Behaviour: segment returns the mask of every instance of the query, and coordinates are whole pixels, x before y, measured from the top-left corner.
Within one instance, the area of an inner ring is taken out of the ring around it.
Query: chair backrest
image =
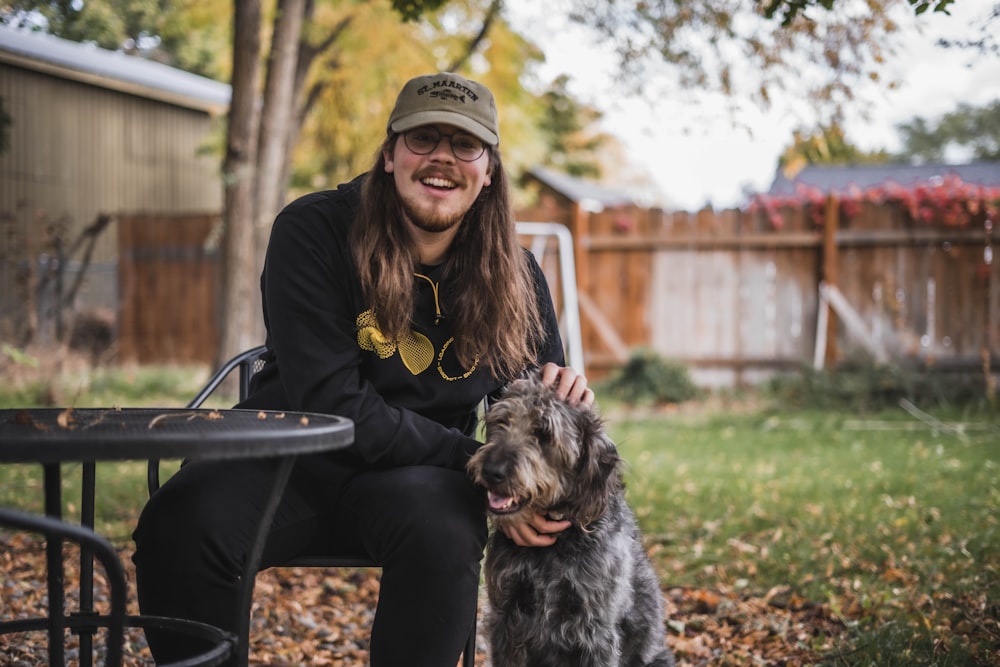
[[[262,368],[264,364],[262,357],[267,348],[262,345],[244,351],[232,358],[216,371],[197,394],[185,407],[192,409],[200,407],[216,390],[234,370],[239,370],[239,400],[243,400],[248,396],[251,377]],[[147,487],[150,494],[159,488],[159,459],[150,459],[147,466]]]
[[[247,350],[233,357],[217,370],[193,399],[187,404],[187,408],[196,408],[201,406],[233,371],[239,369],[239,400],[245,399],[249,393],[250,380],[254,374],[260,370],[264,364],[262,357],[267,348],[262,345]]]

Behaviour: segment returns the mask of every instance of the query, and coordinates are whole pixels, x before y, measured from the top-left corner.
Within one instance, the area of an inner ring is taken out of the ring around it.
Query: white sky
[[[604,112],[603,129],[623,141],[631,161],[652,175],[669,205],[693,211],[710,201],[717,209],[739,204],[744,187],[760,192],[770,186],[780,151],[791,142],[794,129],[815,125],[810,119],[786,110],[794,106],[778,97],[772,110],[764,113],[748,102],[738,104],[737,121],[754,129],[752,135],[736,126],[720,102],[706,101],[697,107],[665,99],[649,102],[622,97],[614,82],[614,61],[608,50],[597,47],[586,32],[564,20],[563,0],[539,3],[534,0],[507,0],[513,26],[544,49],[547,61],[540,75],[547,81],[564,72],[574,78],[573,91],[579,98]],[[970,51],[935,47],[937,37],[968,38],[978,36],[978,27],[969,27],[977,19],[982,19],[998,0],[956,0],[949,15],[927,13],[919,17],[903,14],[912,23],[904,43],[886,69],[886,79],[896,78],[903,82],[895,91],[871,91],[869,118],[849,117],[845,125],[848,139],[863,149],[900,148],[895,125],[919,116],[933,118],[953,110],[962,102],[979,107],[1000,97],[1000,57],[993,55],[976,56]]]

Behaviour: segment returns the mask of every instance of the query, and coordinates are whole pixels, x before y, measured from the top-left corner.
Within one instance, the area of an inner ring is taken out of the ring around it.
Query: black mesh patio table
[[[80,636],[80,667],[91,667],[93,638],[98,627],[108,627],[107,665],[121,665],[124,627],[158,627],[192,634],[214,642],[211,650],[178,664],[188,667],[217,665],[247,647],[236,647],[236,636],[219,628],[183,619],[126,615],[126,574],[111,543],[94,532],[95,462],[112,460],[275,458],[276,464],[272,490],[260,522],[243,580],[241,610],[248,609],[254,580],[259,564],[267,532],[297,456],[346,448],[353,440],[353,422],[339,416],[274,411],[140,408],[31,408],[0,410],[0,463],[41,463],[44,473],[45,517],[0,507],[0,524],[46,535],[48,610],[47,617],[0,621],[0,635],[18,632],[48,630],[49,665],[65,665],[64,635],[67,628]],[[60,463],[82,462],[81,525],[62,520],[61,478]],[[80,543],[81,557],[79,611],[67,615],[65,610],[62,548],[64,540]],[[111,597],[109,615],[96,614],[93,602],[93,558],[100,560],[107,574]],[[241,613],[238,623],[249,623],[249,616]]]

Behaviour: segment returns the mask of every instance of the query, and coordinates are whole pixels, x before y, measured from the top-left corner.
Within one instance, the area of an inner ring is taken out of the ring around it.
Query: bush
[[[949,373],[911,368],[897,365],[879,365],[871,362],[849,361],[831,370],[816,370],[811,367],[804,367],[796,374],[776,378],[764,387],[783,405],[796,408],[826,408],[849,409],[870,412],[897,406],[902,398],[925,408],[942,408],[979,405],[987,402],[986,384],[982,375]]]
[[[629,404],[651,403],[655,404],[678,403],[699,397],[700,391],[691,379],[688,368],[680,362],[665,360],[654,352],[646,350],[640,350],[633,353],[625,365],[618,369],[601,386],[608,394]]]

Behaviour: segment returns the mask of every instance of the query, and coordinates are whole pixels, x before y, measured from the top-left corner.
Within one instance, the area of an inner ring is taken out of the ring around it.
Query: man
[[[494,98],[486,87],[448,72],[414,78],[405,85],[388,120],[387,135],[370,172],[334,190],[307,195],[284,208],[274,223],[261,281],[268,350],[264,368],[254,377],[250,395],[239,407],[340,414],[355,421],[355,444],[344,452],[299,458],[277,513],[263,557],[264,568],[307,554],[364,555],[383,566],[380,597],[371,637],[371,664],[375,667],[454,667],[475,618],[480,562],[486,534],[483,493],[470,482],[464,466],[479,444],[474,437],[476,404],[530,366],[542,366],[545,380],[569,403],[594,401],[585,379],[566,366],[554,311],[542,271],[517,241],[507,181],[500,159],[498,118]],[[142,613],[190,618],[231,629],[235,619],[239,578],[272,471],[266,461],[195,462],[185,466],[151,497],[135,531],[138,590]],[[510,538],[525,546],[548,547],[569,524],[535,516],[509,529]],[[149,632],[150,645],[158,662],[189,656],[198,645]]]

